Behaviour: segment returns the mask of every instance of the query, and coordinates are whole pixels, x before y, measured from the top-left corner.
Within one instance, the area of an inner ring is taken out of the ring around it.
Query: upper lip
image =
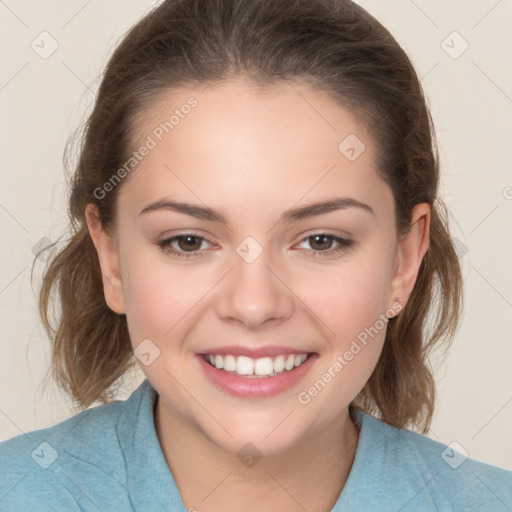
[[[298,348],[294,348],[278,346],[259,346],[257,347],[245,345],[233,345],[231,346],[225,346],[207,349],[201,352],[201,354],[210,354],[244,356],[255,358],[270,357],[281,355],[299,354],[310,353],[310,351]]]

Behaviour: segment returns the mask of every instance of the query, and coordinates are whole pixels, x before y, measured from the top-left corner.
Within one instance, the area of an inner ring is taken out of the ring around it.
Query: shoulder
[[[102,405],[85,410],[51,427],[25,433],[0,443],[0,509],[8,511],[24,509],[55,510],[54,504],[58,503],[67,510],[94,510],[94,494],[99,491],[107,494],[124,490],[126,477],[123,452],[120,447],[117,427],[119,419],[126,411],[127,401],[116,401],[106,405]],[[119,492],[117,497],[127,493]],[[91,487],[94,491],[88,492]]]
[[[397,472],[401,474],[402,481],[414,483],[420,491],[419,495],[423,494],[442,510],[449,504],[455,510],[509,510],[512,505],[512,472],[471,459],[461,446],[455,443],[448,445],[444,444],[412,431],[393,427],[369,415],[365,415],[364,422],[369,430],[382,436],[385,446],[383,454],[383,464],[397,476]]]
[[[102,405],[85,410],[53,426],[21,434],[0,443],[0,457],[8,461],[10,467],[17,466],[21,467],[30,466],[35,462],[40,466],[46,465],[48,467],[57,460],[60,454],[69,453],[90,456],[96,452],[100,453],[115,446],[116,440],[115,426],[122,411],[124,402],[116,401],[106,405]]]

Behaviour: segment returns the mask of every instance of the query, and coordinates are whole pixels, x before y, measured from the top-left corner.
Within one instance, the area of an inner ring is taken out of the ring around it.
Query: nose
[[[220,289],[220,296],[217,302],[217,314],[225,321],[242,324],[248,329],[255,330],[264,324],[275,323],[281,323],[292,315],[294,308],[294,294],[283,272],[279,272],[265,250],[255,261],[249,262],[235,253],[233,259],[233,268],[226,276]]]

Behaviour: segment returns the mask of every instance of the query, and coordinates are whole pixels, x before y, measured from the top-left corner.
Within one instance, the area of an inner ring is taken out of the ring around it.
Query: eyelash
[[[205,251],[198,250],[194,252],[185,252],[174,249],[171,244],[180,239],[189,237],[208,242],[207,238],[190,233],[179,235],[163,240],[156,242],[162,251],[175,257],[186,260],[192,258],[200,257]],[[353,240],[345,239],[332,234],[320,232],[319,233],[315,233],[304,238],[299,242],[299,245],[308,240],[315,237],[325,237],[339,244],[337,248],[323,251],[312,251],[312,258],[320,258],[343,252],[352,247],[355,243]]]

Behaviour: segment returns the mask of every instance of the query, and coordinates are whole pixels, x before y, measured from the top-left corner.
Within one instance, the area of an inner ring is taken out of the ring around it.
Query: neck
[[[347,409],[323,428],[285,452],[252,460],[247,459],[245,464],[233,453],[223,450],[192,425],[164,411],[159,397],[155,413],[156,431],[166,460],[187,510],[195,510],[203,512],[216,512],[276,510],[291,512],[301,512],[305,510],[330,511],[335,504],[346,482],[356,453],[359,433]]]

